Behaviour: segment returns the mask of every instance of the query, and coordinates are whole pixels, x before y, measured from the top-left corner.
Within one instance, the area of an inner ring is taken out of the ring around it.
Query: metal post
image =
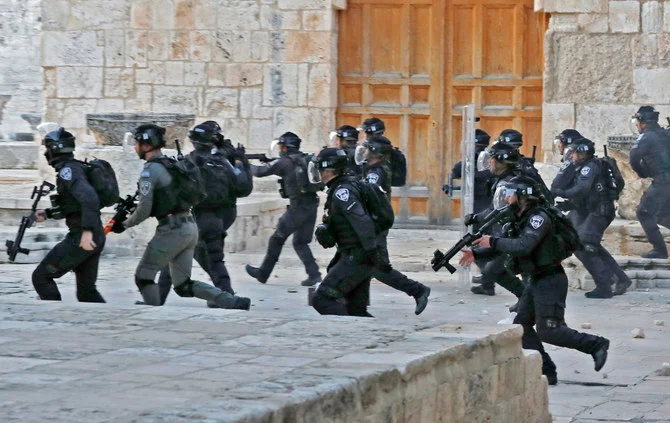
[[[475,104],[469,104],[463,108],[462,129],[462,140],[461,144],[462,158],[462,167],[461,212],[462,220],[465,215],[473,212],[474,206],[474,178],[476,169],[475,156],[475,130],[474,126],[475,122]],[[466,288],[470,286],[471,273],[470,268],[463,268],[460,272],[460,280],[462,288]],[[467,228],[463,223],[461,226],[461,237],[467,233]]]

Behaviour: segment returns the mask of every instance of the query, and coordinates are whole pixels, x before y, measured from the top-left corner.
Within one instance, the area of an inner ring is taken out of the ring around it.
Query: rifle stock
[[[30,251],[29,249],[21,247],[21,243],[23,239],[26,229],[32,227],[36,220],[35,213],[39,202],[42,197],[47,195],[56,187],[52,184],[44,180],[39,187],[35,186],[30,198],[35,200],[32,205],[31,212],[28,216],[23,216],[14,241],[10,240],[6,240],[7,251],[10,262],[14,262],[18,253],[29,255]]]

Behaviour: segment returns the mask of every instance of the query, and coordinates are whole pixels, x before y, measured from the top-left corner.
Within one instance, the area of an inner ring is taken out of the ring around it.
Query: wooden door
[[[509,127],[521,130],[528,141],[524,151],[533,143],[540,145],[542,90],[542,40],[544,33],[544,16],[534,14],[532,0],[348,0],[347,9],[339,12],[338,125],[347,124],[358,126],[366,117],[377,116],[386,122],[386,135],[405,152],[408,160],[408,186],[393,189],[393,203],[399,222],[444,223],[452,216],[450,204],[441,189],[452,166],[460,158],[460,114],[463,105],[473,101],[477,105],[482,127],[494,137],[503,129]]]

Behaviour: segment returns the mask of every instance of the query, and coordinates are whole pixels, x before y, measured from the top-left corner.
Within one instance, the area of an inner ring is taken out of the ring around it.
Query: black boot
[[[668,259],[668,255],[667,251],[660,251],[653,249],[652,250],[646,253],[641,255],[642,258],[649,259]]]
[[[470,289],[472,293],[479,295],[484,295],[493,296],[495,295],[495,291],[494,287],[489,288],[482,285],[475,285],[477,286],[472,286]]]
[[[607,299],[612,298],[613,294],[611,291],[606,291],[602,289],[597,288],[592,291],[588,292],[585,293],[585,297],[592,299]]]
[[[301,286],[313,286],[322,281],[322,280],[320,276],[315,276],[317,277],[309,277],[301,282]]]
[[[607,338],[602,338],[602,342],[600,347],[592,354],[594,361],[594,370],[598,372],[602,369],[606,362],[608,354],[608,350],[610,342]]]
[[[264,284],[267,282],[268,276],[269,275],[263,275],[261,269],[259,268],[248,265],[246,265],[245,269],[247,273],[258,281]]]
[[[426,307],[428,303],[428,298],[430,294],[431,290],[430,288],[424,285],[421,285],[421,292],[414,296],[416,304],[415,310],[415,314],[418,315],[422,313]]]

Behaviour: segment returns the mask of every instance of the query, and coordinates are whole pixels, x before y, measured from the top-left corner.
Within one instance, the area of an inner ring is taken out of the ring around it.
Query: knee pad
[[[328,298],[318,291],[316,291],[313,296],[312,299],[312,306],[317,312],[321,313],[329,303],[331,303],[336,300],[329,298]]]
[[[55,264],[41,264],[34,270],[32,279],[34,283],[36,278],[40,278],[42,276],[46,276],[52,278],[59,278],[63,276],[66,272],[61,269]]]
[[[194,297],[193,286],[193,281],[189,278],[180,284],[174,287],[174,291],[181,297],[188,297],[186,298]]]
[[[156,283],[151,279],[142,279],[136,276],[135,281],[136,285],[141,292],[146,286]]]

